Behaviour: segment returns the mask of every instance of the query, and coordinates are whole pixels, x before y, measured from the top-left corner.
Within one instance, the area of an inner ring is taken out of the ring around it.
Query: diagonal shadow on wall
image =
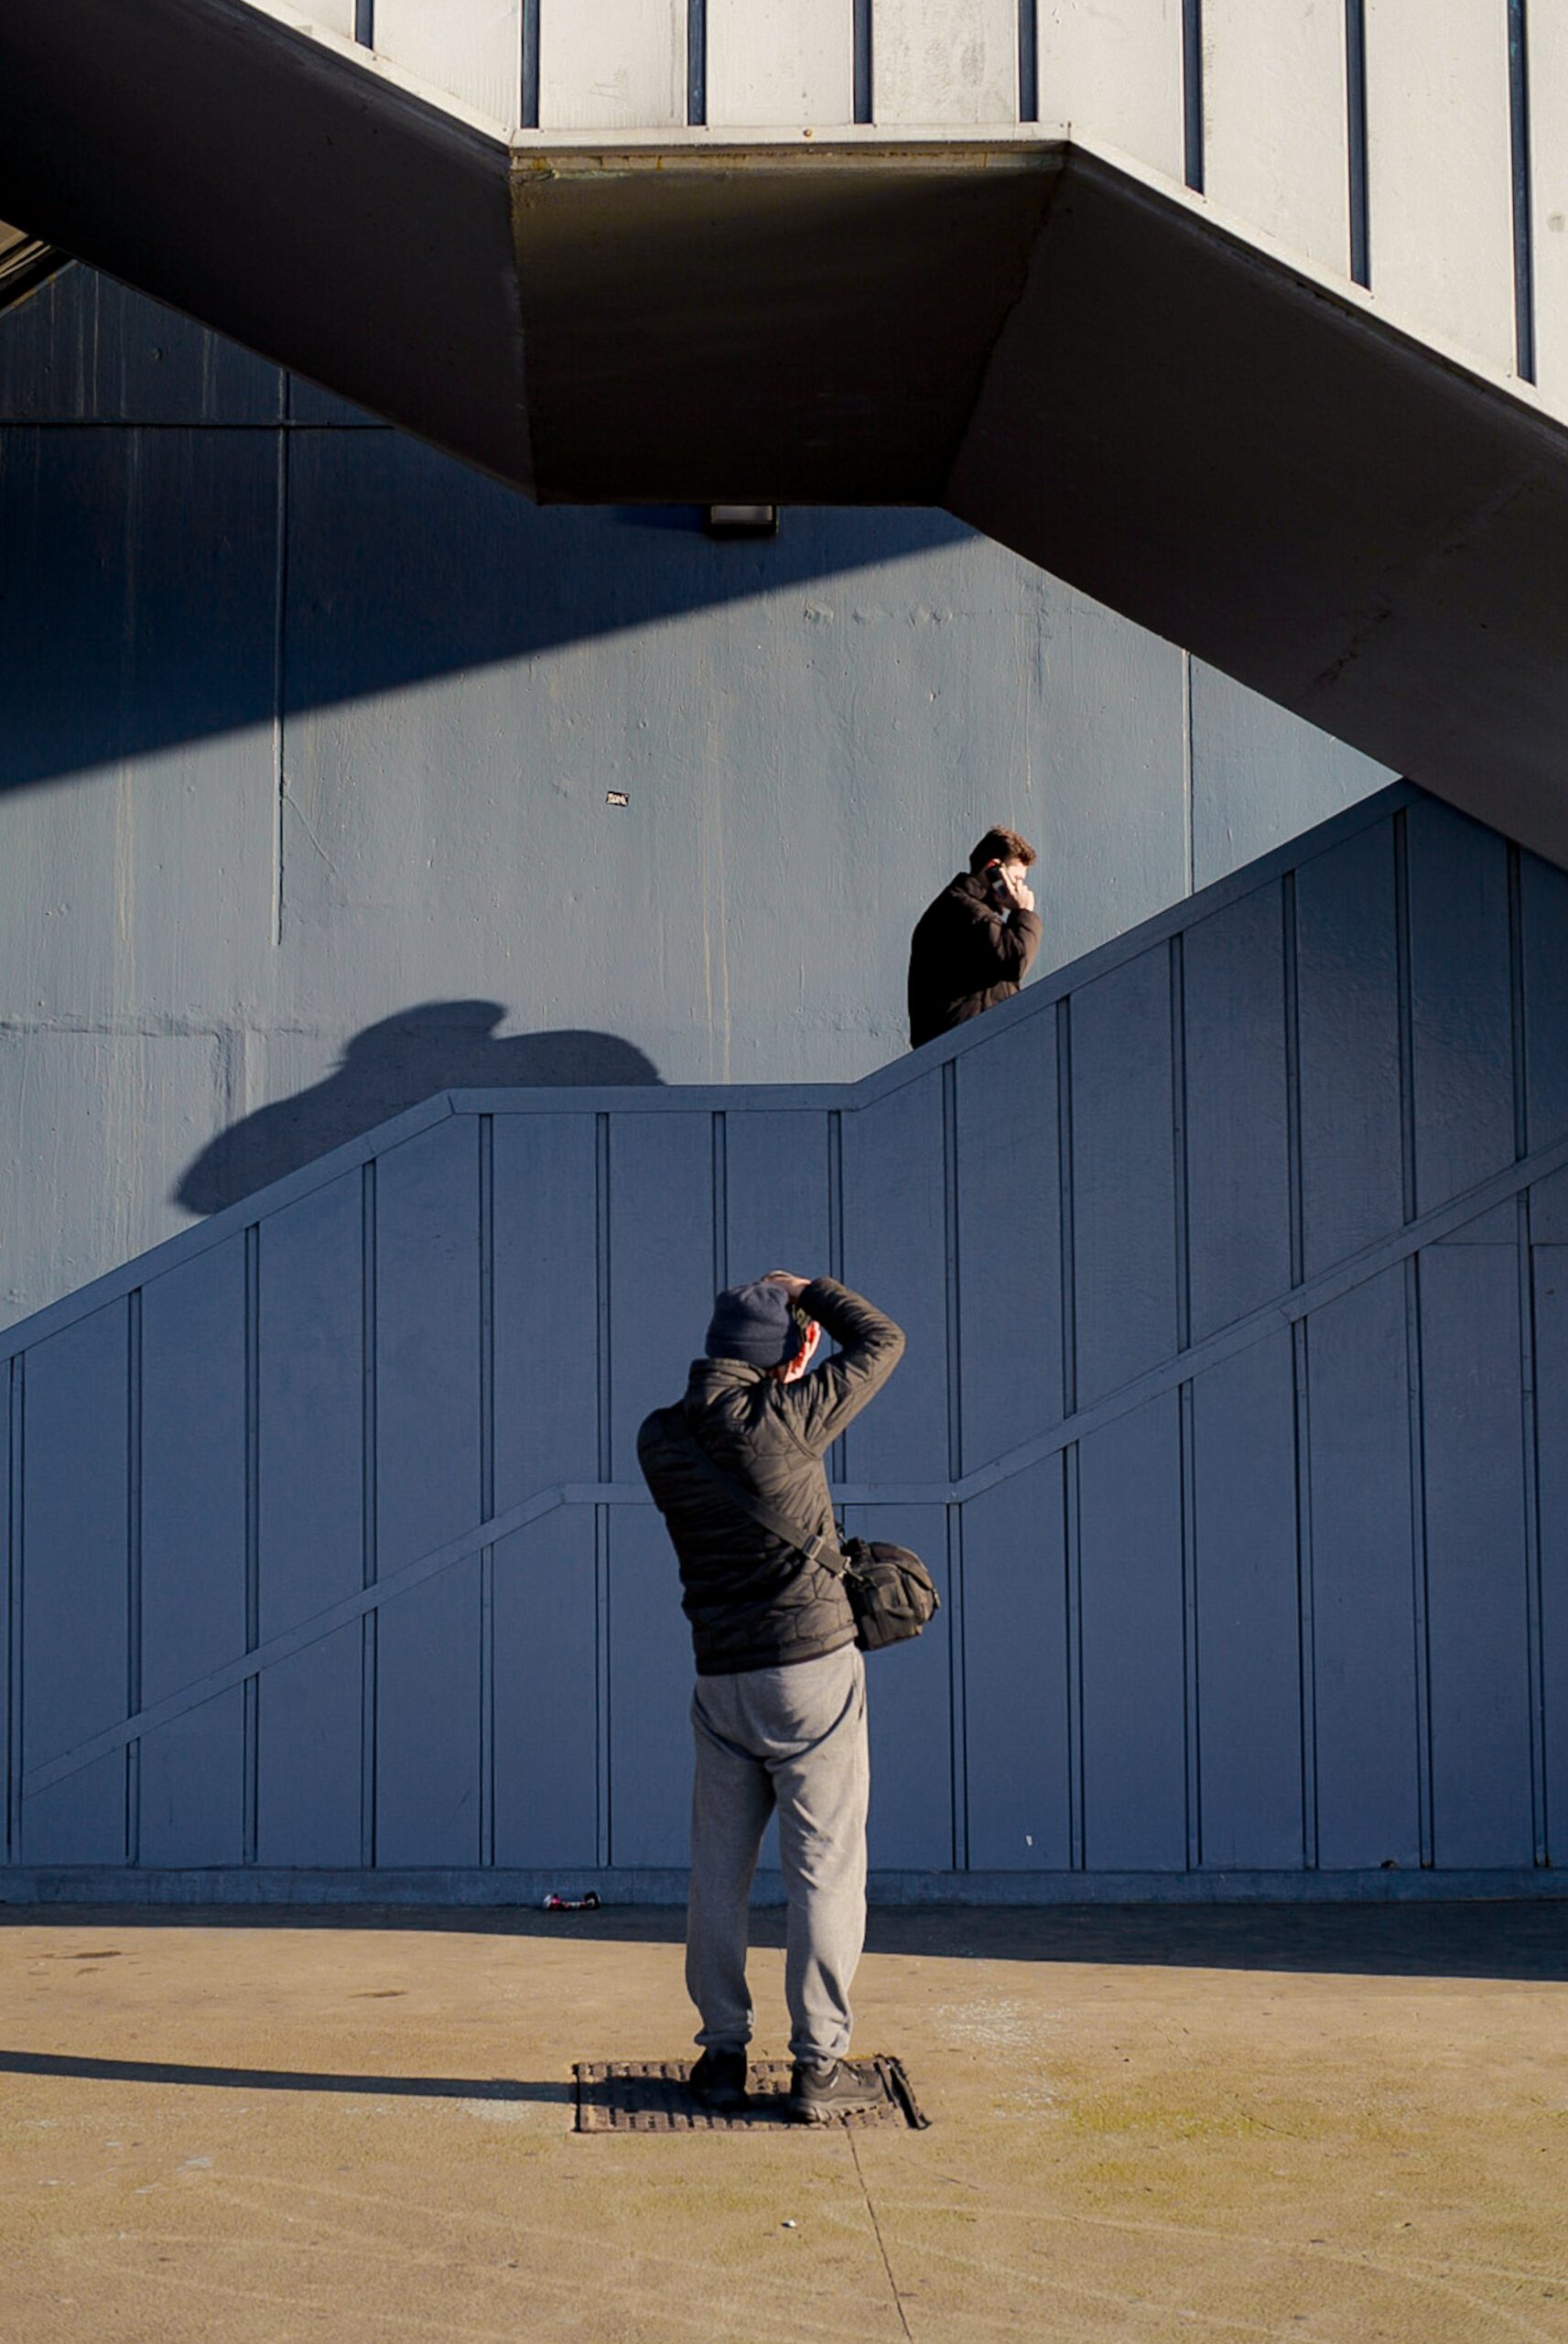
[[[333,1073],[301,1092],[262,1107],[220,1133],[188,1167],[174,1193],[175,1200],[199,1215],[216,1213],[446,1089],[572,1085],[642,1085],[660,1082],[656,1069],[638,1047],[613,1035],[568,1028],[499,1037],[493,1032],[507,1014],[503,1004],[481,999],[421,1003],[377,1022],[353,1036]]]
[[[525,663],[552,651],[753,602],[970,541],[976,534],[941,510],[791,509],[775,538],[723,543],[707,535],[699,507],[541,507],[438,451],[313,393],[285,404],[277,374],[180,317],[75,269],[0,327],[0,699],[8,712],[0,744],[0,792],[118,765],[173,745],[282,721],[283,732],[319,710],[500,665],[522,667],[509,692],[588,690],[584,673],[530,678]]]

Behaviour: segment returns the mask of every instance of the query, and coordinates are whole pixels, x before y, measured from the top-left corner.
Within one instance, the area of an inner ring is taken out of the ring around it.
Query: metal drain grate
[[[743,2113],[728,2117],[712,2114],[699,2105],[689,2089],[691,2061],[579,2063],[574,2067],[578,2132],[662,2132],[699,2130],[737,2131],[793,2126],[784,2106],[793,2071],[787,2060],[753,2061],[748,2070],[749,2106]],[[848,2062],[860,2076],[879,2080],[883,2096],[872,2106],[830,2118],[830,2128],[884,2127],[925,2129],[929,2122],[919,2108],[900,2060],[880,2056]]]

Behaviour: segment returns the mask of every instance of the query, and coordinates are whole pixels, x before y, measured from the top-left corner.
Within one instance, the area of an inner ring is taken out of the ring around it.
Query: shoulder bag
[[[922,1560],[911,1550],[894,1544],[852,1538],[838,1546],[827,1530],[808,1534],[732,1479],[708,1453],[687,1425],[687,1439],[698,1466],[737,1509],[796,1551],[806,1564],[819,1565],[841,1581],[856,1623],[858,1645],[865,1652],[878,1650],[918,1636],[940,1608],[940,1596]]]

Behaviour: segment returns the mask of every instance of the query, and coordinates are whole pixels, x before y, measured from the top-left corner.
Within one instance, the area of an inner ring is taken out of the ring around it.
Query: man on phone
[[[995,826],[974,846],[968,873],[957,875],[923,914],[913,934],[908,982],[911,1047],[916,1047],[1017,993],[1038,950],[1042,928],[1025,873],[1036,859],[1035,849],[1014,830]]]
[[[686,1982],[701,2021],[692,2089],[713,2113],[729,2116],[745,2107],[752,2013],[745,1981],[749,1892],[768,1818],[776,1812],[788,1909],[785,1980],[794,2067],[787,2112],[796,2121],[820,2123],[878,2097],[845,2061],[852,2024],[848,1994],[864,1941],[869,1764],[864,1665],[841,1579],[814,1557],[838,1547],[823,1459],[831,1443],[889,1378],[903,1351],[904,1336],[889,1318],[832,1279],[779,1272],[718,1296],[704,1347],[681,1400],[647,1416],[638,1434],[638,1460],[675,1546],[697,1659],[692,1716],[696,1750]],[[836,1355],[807,1373],[823,1329],[839,1347]]]

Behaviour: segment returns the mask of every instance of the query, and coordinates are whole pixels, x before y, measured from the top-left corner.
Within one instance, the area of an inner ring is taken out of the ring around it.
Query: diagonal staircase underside
[[[1538,851],[1568,862],[1568,432],[1530,393],[1414,331],[1172,184],[1065,136],[750,141],[742,132],[623,142],[521,141],[334,40],[244,0],[12,0],[0,93],[0,214],[546,501],[941,504],[1044,567]]]

